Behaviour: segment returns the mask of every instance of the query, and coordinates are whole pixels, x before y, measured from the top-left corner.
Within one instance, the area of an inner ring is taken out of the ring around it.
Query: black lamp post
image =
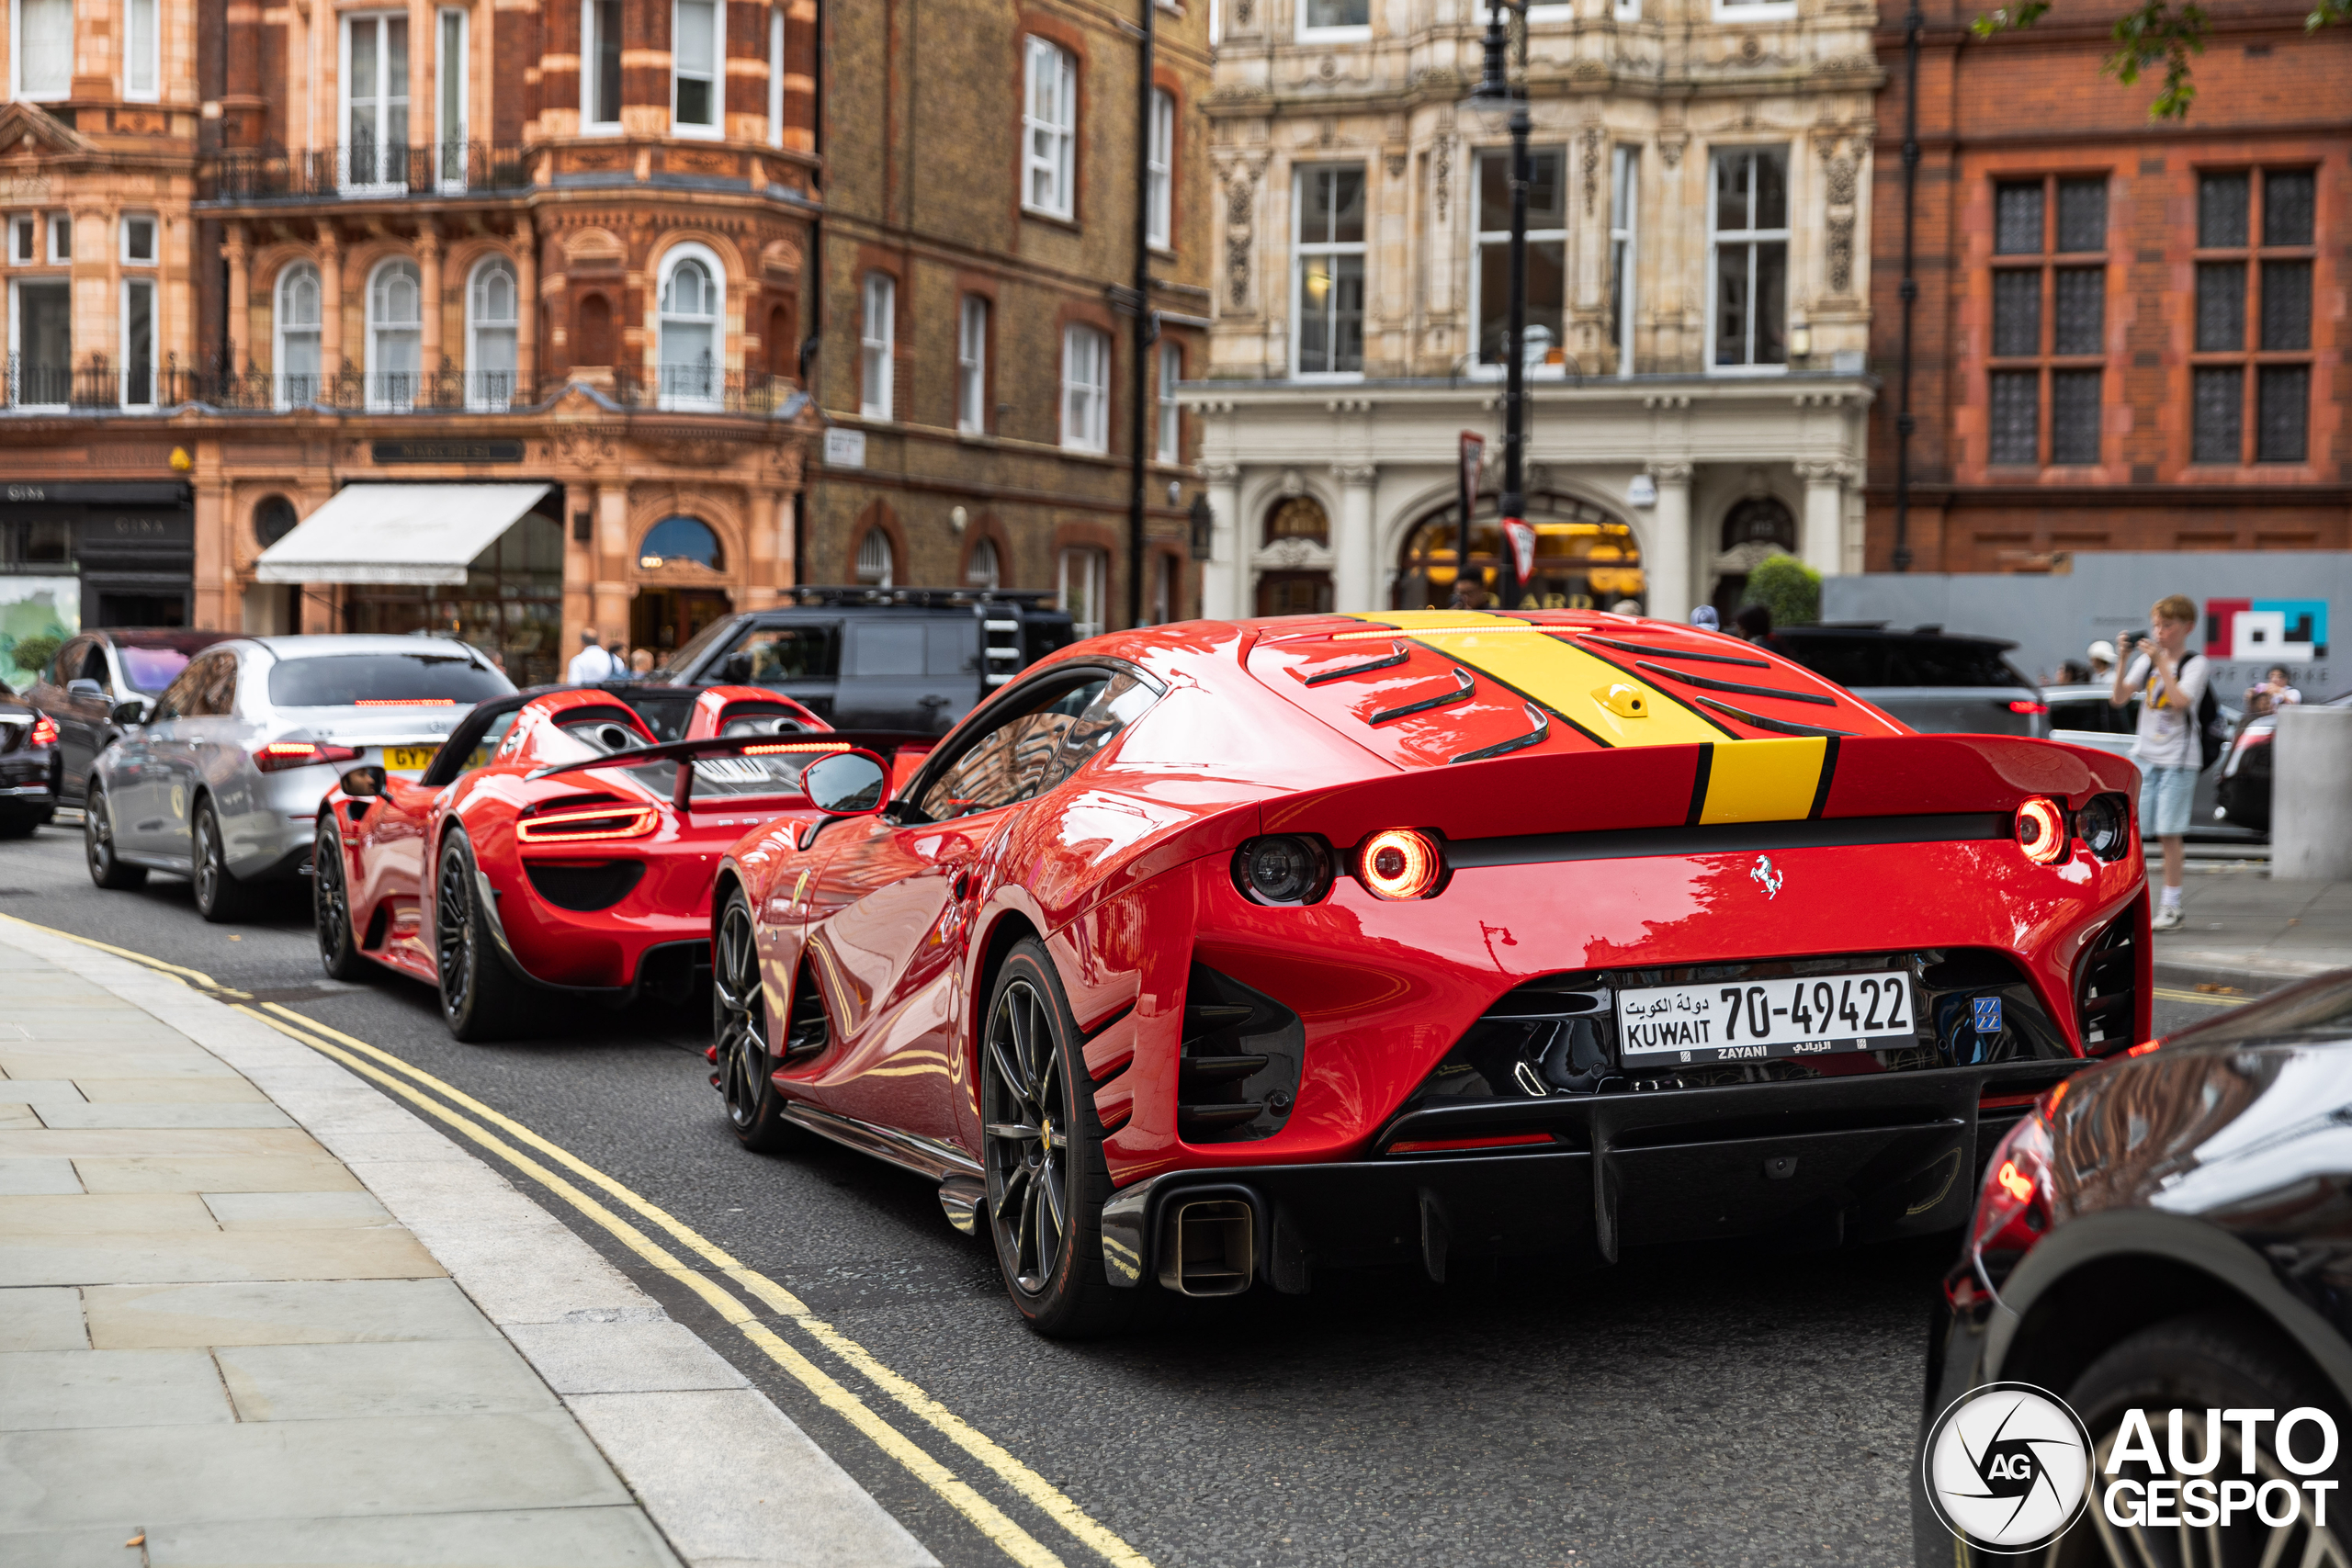
[[[1523,453],[1525,416],[1524,349],[1526,306],[1526,242],[1528,190],[1532,176],[1529,145],[1531,125],[1525,97],[1512,94],[1507,73],[1508,35],[1505,12],[1524,13],[1525,0],[1493,0],[1485,40],[1483,77],[1471,98],[1482,109],[1509,105],[1510,213],[1503,479],[1499,511],[1501,607],[1510,608],[1521,594],[1513,544],[1514,524],[1524,525]]]

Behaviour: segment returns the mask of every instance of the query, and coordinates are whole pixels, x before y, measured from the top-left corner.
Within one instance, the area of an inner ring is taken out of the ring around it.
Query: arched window
[[[894,586],[894,554],[889,537],[882,529],[876,527],[868,530],[861,539],[855,559],[854,570],[856,580],[860,583],[887,588]]]
[[[714,530],[697,518],[677,514],[662,520],[648,531],[640,546],[639,568],[651,570],[669,565],[692,563],[720,572],[725,569],[723,547]]]
[[[370,276],[367,303],[367,400],[371,409],[401,410],[413,406],[419,395],[422,372],[422,288],[417,267],[404,257],[381,262]]]
[[[1328,516],[1319,502],[1308,496],[1295,496],[1283,501],[1270,513],[1267,519],[1265,543],[1271,545],[1291,538],[1304,539],[1317,545],[1328,545],[1329,531]]]
[[[613,312],[609,299],[602,294],[589,294],[582,299],[577,310],[571,351],[571,363],[577,367],[609,367],[614,362]]]
[[[500,410],[512,405],[515,396],[517,314],[518,294],[514,270],[506,258],[492,255],[475,266],[467,292],[468,331],[467,389],[469,405],[479,410]]]
[[[253,526],[256,540],[265,549],[276,544],[294,529],[299,520],[295,506],[283,495],[272,494],[256,502],[253,514]]]
[[[322,299],[320,278],[316,268],[307,261],[288,265],[279,275],[273,314],[275,332],[272,360],[276,378],[277,406],[287,409],[310,403],[320,395]]]
[[[1002,586],[999,554],[993,539],[983,537],[975,543],[967,558],[965,574],[966,584],[995,591]]]
[[[714,256],[699,246],[682,245],[672,251],[664,268],[659,298],[658,391],[663,407],[709,407],[718,405],[722,389],[720,325],[723,316],[723,297],[720,270]]]

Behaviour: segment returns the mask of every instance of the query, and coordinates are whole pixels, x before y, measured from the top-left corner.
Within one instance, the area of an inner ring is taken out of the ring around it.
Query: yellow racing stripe
[[[1695,824],[1736,823],[1803,819],[1811,815],[1832,756],[1826,738],[1751,739],[1709,749]]]
[[[1705,744],[1735,739],[1674,694],[1591,654],[1559,636],[1526,635],[1531,624],[1515,618],[1461,611],[1400,611],[1360,615],[1356,618],[1392,626],[1470,669],[1510,684],[1610,747]],[[1620,701],[1611,702],[1612,688],[1620,690]]]

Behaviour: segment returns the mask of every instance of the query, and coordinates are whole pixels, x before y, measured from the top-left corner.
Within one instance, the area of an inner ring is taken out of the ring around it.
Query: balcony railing
[[[62,365],[11,352],[6,357],[5,375],[0,375],[0,406],[12,411],[115,409],[146,412],[155,406],[159,375],[143,366],[132,366],[129,374],[104,355],[93,355],[78,366]]]
[[[417,146],[383,146],[362,141],[308,151],[290,151],[277,145],[221,152],[216,162],[207,195],[209,199],[253,200],[279,198],[374,199],[516,191],[531,185],[530,160],[522,143],[468,141]]]

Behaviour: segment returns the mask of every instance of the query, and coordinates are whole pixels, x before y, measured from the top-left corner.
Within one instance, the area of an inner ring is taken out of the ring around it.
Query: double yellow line
[[[378,1047],[273,1003],[262,1003],[199,971],[8,915],[5,920],[124,958],[186,983],[374,1081],[534,1179],[656,1269],[686,1286],[791,1377],[945,1501],[1023,1568],[1064,1568],[1058,1556],[778,1334],[715,1275],[723,1277],[848,1366],[1115,1568],[1150,1568],[1149,1559],[1087,1514],[1051,1483],[825,1320],[786,1289],[741,1262],[650,1201],[495,1109]],[[630,1212],[701,1261],[703,1269],[684,1261],[616,1208]]]

